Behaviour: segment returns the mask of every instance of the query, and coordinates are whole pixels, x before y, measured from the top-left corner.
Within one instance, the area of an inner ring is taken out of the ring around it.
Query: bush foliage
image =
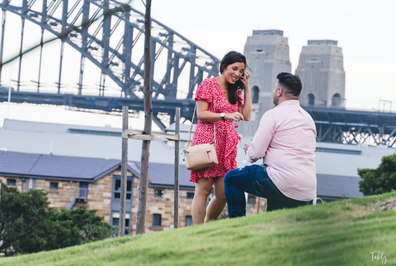
[[[396,154],[391,155],[383,157],[381,163],[377,169],[358,169],[358,174],[363,180],[359,182],[359,190],[365,195],[378,195],[386,192],[390,192],[396,190]]]
[[[24,254],[67,247],[104,239],[110,236],[112,228],[110,224],[103,222],[104,218],[96,215],[96,210],[86,210],[82,208],[70,210],[62,210],[59,212],[55,209],[48,211],[49,202],[45,192],[41,190],[30,190],[25,193],[20,193],[16,188],[7,186],[2,183],[1,188],[0,217],[0,252],[5,256],[12,256],[18,254]]]

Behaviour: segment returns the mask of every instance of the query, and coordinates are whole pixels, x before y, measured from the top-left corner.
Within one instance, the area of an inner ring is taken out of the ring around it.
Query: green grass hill
[[[392,209],[376,212],[375,207],[382,203],[396,198],[396,191],[378,196],[360,198],[278,211],[260,214],[242,218],[222,220],[202,225],[145,235],[112,239],[54,251],[0,259],[0,265],[38,265],[42,266],[65,265],[170,265],[174,266],[181,265],[297,265],[311,266],[334,265],[396,265],[396,211]]]

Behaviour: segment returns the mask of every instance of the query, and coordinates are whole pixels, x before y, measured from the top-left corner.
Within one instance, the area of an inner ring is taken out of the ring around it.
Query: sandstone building
[[[303,85],[303,89],[299,99],[302,106],[342,107],[345,107],[345,73],[343,65],[343,59],[342,48],[337,46],[337,41],[331,40],[309,40],[308,45],[303,47],[301,52],[298,66],[296,72],[301,78]]]
[[[121,174],[121,161],[91,158],[8,152],[1,151],[0,156],[0,181],[9,186],[16,186],[20,192],[25,192],[31,189],[41,189],[46,192],[51,208],[59,209],[85,208],[90,210],[96,209],[98,215],[103,216],[105,221],[116,227],[119,222]],[[172,229],[174,218],[174,166],[170,164],[150,163],[149,182],[147,199],[146,228],[146,233]],[[125,225],[127,233],[134,233],[136,228],[136,217],[138,201],[139,175],[140,171],[138,162],[128,162],[126,213]],[[192,226],[191,206],[194,195],[194,184],[188,181],[190,172],[182,166],[180,170],[179,203],[179,227]],[[255,196],[248,195],[247,213],[251,214],[265,211],[265,199],[258,200]]]

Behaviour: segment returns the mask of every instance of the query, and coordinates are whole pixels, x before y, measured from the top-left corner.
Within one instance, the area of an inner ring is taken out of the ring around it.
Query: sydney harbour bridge
[[[76,110],[99,110],[103,112],[119,112],[126,104],[133,113],[144,110],[143,90],[144,64],[143,46],[144,38],[144,15],[127,4],[110,0],[3,0],[0,6],[2,10],[0,49],[0,102],[7,102],[57,105],[68,106]],[[151,59],[153,120],[162,129],[173,122],[175,107],[181,107],[181,116],[188,120],[192,117],[195,103],[193,96],[196,89],[203,79],[219,75],[219,59],[167,26],[152,18],[151,43]],[[356,111],[337,108],[304,107],[314,118],[318,133],[317,141],[348,144],[358,144],[396,148],[396,113]]]

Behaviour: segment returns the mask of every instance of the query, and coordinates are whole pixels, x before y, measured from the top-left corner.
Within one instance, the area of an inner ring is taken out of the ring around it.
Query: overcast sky
[[[396,24],[396,0],[333,0],[329,1],[307,0],[285,0],[281,1],[251,0],[238,1],[234,0],[205,0],[197,1],[175,0],[152,0],[152,17],[169,27],[220,59],[227,51],[234,50],[243,52],[247,37],[252,35],[253,30],[277,29],[284,31],[284,36],[288,38],[289,42],[292,71],[296,69],[302,47],[311,39],[326,39],[337,40],[343,52],[346,75],[346,104],[348,108],[371,109],[378,109],[380,100],[392,101],[392,111],[396,111],[396,85],[393,78],[396,74],[396,37],[394,28]],[[104,126],[106,123],[116,127],[121,127],[121,117],[110,117],[94,119],[95,115],[84,114],[65,111],[61,107],[56,109],[48,107],[23,107],[12,104],[9,109],[6,103],[0,103],[0,126],[9,111],[8,117],[14,119],[61,122]],[[143,12],[144,8],[142,1],[136,0],[132,3],[133,7]],[[388,101],[382,108],[389,110],[390,105]],[[48,115],[48,113],[57,113],[56,118]],[[135,122],[136,127],[142,126]]]
[[[284,31],[284,35],[289,41],[291,63],[293,73],[297,66],[302,46],[307,45],[307,41],[313,39],[327,39],[336,40],[343,51],[346,76],[346,103],[348,107],[356,107],[368,109],[377,108],[380,99],[393,101],[393,110],[396,110],[396,83],[392,83],[392,79],[396,74],[396,36],[394,28],[396,24],[396,0],[390,0],[319,0],[286,0],[280,1],[252,0],[238,1],[234,0],[222,1],[213,1],[209,0],[193,1],[174,0],[160,1],[154,0],[152,6],[152,17],[168,26],[216,56],[220,58],[231,49],[243,52],[247,37],[252,35],[253,30],[262,29],[276,29]],[[133,5],[142,10],[144,5],[139,1],[135,1]]]

